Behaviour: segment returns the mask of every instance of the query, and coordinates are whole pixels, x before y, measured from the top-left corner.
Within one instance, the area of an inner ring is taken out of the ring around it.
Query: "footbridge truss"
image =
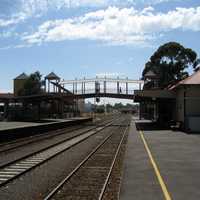
[[[99,77],[95,77],[97,78],[87,79],[87,78],[71,80],[64,80],[59,82],[59,84],[62,88],[62,89],[70,92],[78,98],[82,99],[100,97],[118,98],[125,99],[134,99],[134,90],[141,90],[144,83],[143,80],[135,80],[127,78],[122,78],[116,77],[118,78],[109,78],[105,77],[101,78]]]

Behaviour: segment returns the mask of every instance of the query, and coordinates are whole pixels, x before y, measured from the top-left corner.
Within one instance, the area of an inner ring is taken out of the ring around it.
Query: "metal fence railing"
[[[82,94],[99,94],[97,93],[102,94],[117,94],[132,95],[134,94],[134,90],[118,89],[120,90],[114,89],[105,89],[107,90],[101,89],[97,91],[94,89],[86,89],[88,90],[83,91],[85,90],[78,90],[76,91],[70,90],[72,93],[81,95]]]

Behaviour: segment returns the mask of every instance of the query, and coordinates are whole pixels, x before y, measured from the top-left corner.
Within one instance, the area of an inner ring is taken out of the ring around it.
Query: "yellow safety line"
[[[150,160],[153,167],[159,183],[163,192],[164,196],[166,200],[172,200],[172,199],[167,189],[166,184],[165,184],[163,179],[160,173],[157,165],[156,162],[155,162],[151,152],[145,139],[144,135],[142,131],[140,131],[140,135],[143,142],[146,150],[148,154]]]

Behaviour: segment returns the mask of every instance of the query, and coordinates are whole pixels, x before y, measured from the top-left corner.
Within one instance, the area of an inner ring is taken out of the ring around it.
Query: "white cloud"
[[[21,2],[22,8],[25,12],[30,12],[34,13],[39,12],[44,12],[48,10],[49,9],[59,9],[63,8],[80,7],[88,6],[90,7],[107,6],[134,5],[138,4],[149,5],[153,5],[165,2],[176,1],[184,1],[182,0],[41,0],[18,0]]]
[[[125,6],[133,6],[138,4],[147,5],[153,5],[164,2],[175,1],[184,1],[182,0],[13,0],[13,7],[17,7],[16,11],[15,12],[13,11],[11,16],[7,16],[3,18],[0,18],[0,27],[4,27],[14,25],[24,21],[29,18],[42,16],[42,15],[47,13],[49,10],[53,10],[53,11],[62,9],[66,8],[83,7],[97,7],[118,6],[116,7]],[[1,10],[1,5],[3,10],[3,6],[5,3],[4,2],[0,2],[0,12]]]
[[[21,12],[18,13],[13,15],[8,19],[0,19],[0,27],[4,27],[17,24],[20,22],[24,21],[27,17],[27,15],[25,13]]]
[[[38,31],[32,34],[24,36],[23,40],[30,44],[40,44],[44,42],[53,42],[67,40],[87,39],[92,40],[97,40],[112,44],[144,44],[152,40],[157,37],[162,33],[177,29],[183,30],[200,31],[200,7],[192,8],[178,8],[172,11],[165,13],[160,12],[156,13],[151,7],[146,8],[142,10],[137,10],[132,7],[130,8],[126,8],[108,7],[110,8],[98,10],[99,11],[91,12],[77,18],[69,18],[62,20],[47,21],[38,27]]]
[[[13,37],[17,37],[20,35],[16,32],[12,31],[8,30],[10,31],[4,31],[0,33],[0,40],[2,38],[6,39],[4,38],[11,38],[9,37],[15,38]]]
[[[27,48],[31,47],[31,45],[29,44],[19,44],[17,45],[11,45],[3,47],[0,47],[0,50],[5,50],[14,49],[18,49],[26,47]]]

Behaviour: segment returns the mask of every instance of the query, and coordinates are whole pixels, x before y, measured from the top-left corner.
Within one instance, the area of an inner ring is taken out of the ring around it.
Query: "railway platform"
[[[158,200],[162,199],[169,200],[174,199],[179,200],[188,199],[193,200],[200,199],[200,192],[199,188],[200,182],[200,175],[199,171],[200,167],[200,134],[188,134],[178,131],[162,130],[157,127],[153,126],[147,121],[140,121],[136,119],[133,119],[131,124],[125,156],[123,174],[120,195],[120,200],[130,200],[134,199],[141,200],[147,200],[151,199]]]
[[[135,122],[132,120],[130,127],[130,130],[127,143],[125,156],[123,173],[121,189],[120,194],[120,200],[131,200],[135,199],[139,200],[148,199],[154,199],[154,200],[158,199],[162,199],[162,194],[158,183],[155,176],[150,162],[141,139],[135,125]]]
[[[77,118],[63,119],[46,119],[43,121],[39,123],[40,122],[33,123],[35,122],[0,122],[0,142],[6,141],[11,139],[29,136],[36,134],[39,134],[48,131],[64,128],[71,125],[78,125],[85,122],[92,121],[92,118],[88,117],[75,117]]]

